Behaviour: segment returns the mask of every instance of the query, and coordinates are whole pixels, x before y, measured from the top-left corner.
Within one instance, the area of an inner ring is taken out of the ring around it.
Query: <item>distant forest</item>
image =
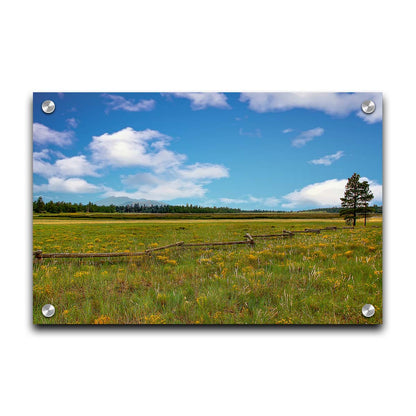
[[[222,207],[204,207],[193,205],[153,205],[149,206],[137,204],[122,206],[117,206],[113,205],[105,206],[97,205],[90,202],[88,204],[65,202],[60,201],[58,202],[49,201],[45,203],[40,196],[36,201],[33,201],[33,213],[76,213],[81,212],[100,213],[237,213],[242,212],[241,209]]]
[[[181,205],[153,205],[149,206],[137,204],[122,206],[117,206],[113,205],[105,206],[97,205],[90,202],[87,204],[58,201],[58,202],[49,201],[45,203],[41,196],[35,201],[33,201],[33,213],[73,213],[86,212],[95,213],[93,212],[102,213],[229,213],[252,212],[271,212],[271,210],[242,210],[238,208],[220,207],[203,207],[191,204]],[[307,210],[301,212],[319,212],[338,213],[341,209],[333,206],[332,208],[322,208]],[[378,214],[382,214],[382,206],[373,205],[374,213]],[[272,211],[281,213],[289,211]]]

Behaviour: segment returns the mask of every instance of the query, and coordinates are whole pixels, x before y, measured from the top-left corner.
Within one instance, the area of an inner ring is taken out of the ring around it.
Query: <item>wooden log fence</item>
[[[218,242],[198,243],[189,243],[183,244],[183,247],[195,247],[210,246],[214,246],[233,245],[248,244],[252,244],[250,241],[246,240],[244,241],[236,241],[222,242]]]
[[[256,238],[266,238],[279,237],[283,237],[285,238],[290,237],[294,237],[295,234],[291,232],[284,232],[280,234],[272,234],[254,235],[251,237]]]
[[[340,228],[334,227],[328,227],[321,229],[311,229],[307,228],[303,230],[297,230],[289,231],[284,229],[282,233],[276,234],[266,234],[252,235],[246,232],[245,236],[246,240],[240,241],[216,242],[186,243],[182,241],[158,247],[152,248],[139,252],[123,252],[101,253],[45,253],[41,250],[37,250],[33,252],[34,260],[40,261],[45,258],[89,258],[112,257],[134,257],[146,255],[151,255],[153,252],[167,249],[175,247],[189,248],[193,247],[237,245],[249,245],[254,248],[255,244],[255,238],[274,238],[279,237],[286,238],[290,237],[292,238],[298,233],[313,233],[317,234],[324,231],[343,229],[353,229],[353,227],[344,227]]]
[[[150,254],[155,251],[162,250],[177,246],[183,246],[185,242],[179,242],[167,245],[155,248],[148,249],[144,251],[140,252],[127,252],[105,253],[43,253],[42,250],[38,250],[33,253],[36,259],[49,258],[80,258],[103,257],[114,257],[135,256],[139,256],[143,255]]]
[[[246,233],[245,236],[247,240],[247,243],[252,245],[253,247],[255,244],[255,242],[252,236],[248,233]]]

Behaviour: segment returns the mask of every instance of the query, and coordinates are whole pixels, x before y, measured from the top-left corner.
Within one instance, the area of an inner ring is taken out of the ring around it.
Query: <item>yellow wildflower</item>
[[[206,296],[202,295],[203,296],[197,297],[196,301],[197,303],[200,307],[204,307],[206,303],[207,300]]]
[[[94,324],[98,324],[100,325],[105,324],[109,324],[111,322],[111,318],[108,316],[103,315],[98,318],[94,320]]]
[[[146,324],[158,325],[159,324],[166,324],[166,320],[162,318],[159,314],[153,314],[149,316],[145,316],[144,320]]]

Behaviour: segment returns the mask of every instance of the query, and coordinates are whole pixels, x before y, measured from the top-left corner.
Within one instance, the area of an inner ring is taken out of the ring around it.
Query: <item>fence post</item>
[[[248,233],[246,233],[245,236],[246,237],[248,242],[249,242],[251,246],[252,248],[255,244],[255,242],[252,236]]]
[[[33,252],[33,254],[35,257],[35,262],[41,262],[43,257],[42,256],[42,250],[37,250]]]

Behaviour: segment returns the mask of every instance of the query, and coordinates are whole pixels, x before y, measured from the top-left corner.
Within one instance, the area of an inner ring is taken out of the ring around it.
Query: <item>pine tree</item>
[[[360,175],[354,173],[348,180],[345,189],[344,197],[341,200],[341,206],[340,215],[343,216],[347,223],[352,223],[354,227],[358,216],[364,214],[365,220],[365,226],[367,215],[371,210],[368,204],[374,197],[369,188],[369,185],[367,181],[360,182]]]
[[[367,222],[367,218],[373,211],[374,213],[374,208],[370,207],[369,208],[369,203],[374,197],[371,191],[370,192],[369,184],[366,180],[361,183],[361,205],[359,208],[358,212],[363,216],[364,216],[364,225],[366,226]]]
[[[33,208],[34,212],[39,213],[45,211],[45,204],[42,198],[43,197],[39,197],[35,203],[34,201]]]

